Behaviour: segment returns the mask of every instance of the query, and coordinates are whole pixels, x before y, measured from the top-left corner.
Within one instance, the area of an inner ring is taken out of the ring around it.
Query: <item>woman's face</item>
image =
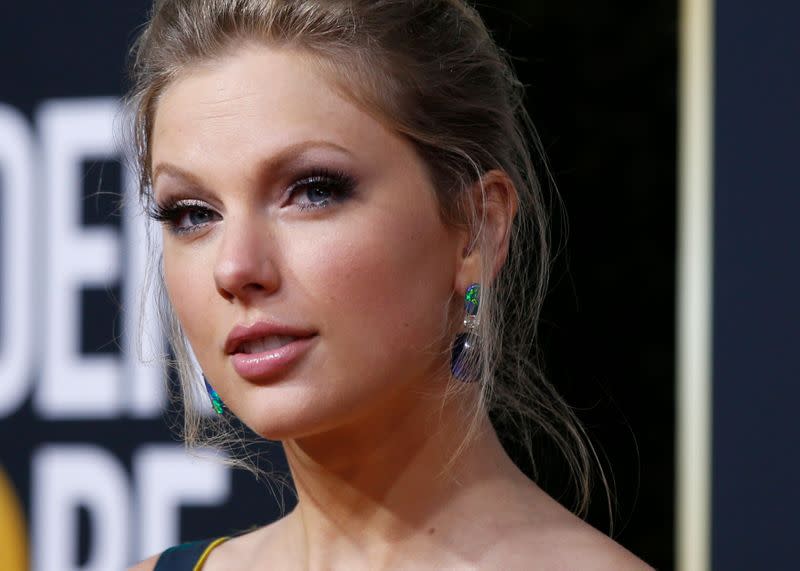
[[[154,196],[164,223],[164,275],[169,296],[203,371],[227,405],[256,432],[267,438],[284,439],[314,434],[381,416],[405,413],[447,380],[453,317],[460,305],[454,294],[462,264],[466,236],[441,221],[429,174],[409,143],[335,91],[308,60],[296,52],[251,45],[212,63],[191,68],[165,90],[157,108],[152,138]]]

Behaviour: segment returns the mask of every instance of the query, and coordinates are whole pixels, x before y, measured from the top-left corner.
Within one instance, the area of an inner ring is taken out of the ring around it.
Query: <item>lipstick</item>
[[[306,329],[272,322],[260,321],[247,326],[242,325],[235,327],[230,333],[225,344],[225,351],[230,357],[233,368],[242,378],[252,381],[261,382],[277,377],[292,366],[304,356],[315,342],[316,332]]]

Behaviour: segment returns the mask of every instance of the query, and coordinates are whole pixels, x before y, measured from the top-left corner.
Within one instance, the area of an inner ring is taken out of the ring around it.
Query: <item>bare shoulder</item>
[[[230,569],[233,564],[238,566],[238,562],[245,560],[255,549],[260,537],[264,534],[266,528],[255,528],[249,532],[238,535],[222,543],[211,551],[208,559],[203,567],[204,570],[214,571],[218,569]],[[153,571],[161,554],[157,554],[130,567],[127,571]]]
[[[650,566],[612,539],[576,518],[576,521],[543,529],[541,525],[522,526],[508,533],[487,552],[482,560],[481,567],[514,570],[537,568],[544,568],[553,570],[610,571],[640,571],[653,570]]]
[[[155,567],[157,561],[160,555],[155,555],[145,560],[144,560],[129,568],[128,571],[152,571]]]
[[[259,568],[259,553],[273,540],[276,533],[285,522],[284,518],[265,526],[256,527],[247,532],[238,534],[220,545],[211,552],[203,567],[204,571],[227,571],[231,569],[244,569]],[[277,555],[273,560],[277,560]]]

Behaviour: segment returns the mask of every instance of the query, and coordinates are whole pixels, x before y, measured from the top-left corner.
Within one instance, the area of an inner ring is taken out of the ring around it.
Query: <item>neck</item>
[[[442,537],[459,528],[460,514],[471,513],[483,502],[490,508],[498,490],[531,485],[529,481],[519,472],[504,452],[486,414],[465,415],[466,401],[477,402],[474,392],[468,391],[441,404],[439,399],[418,399],[408,407],[382,412],[367,422],[329,434],[285,442],[285,449],[299,497],[298,508],[289,516],[287,529],[294,537],[290,544],[297,545],[309,568],[330,567],[333,561],[361,560],[363,567],[382,567],[397,554],[430,554],[441,543]]]

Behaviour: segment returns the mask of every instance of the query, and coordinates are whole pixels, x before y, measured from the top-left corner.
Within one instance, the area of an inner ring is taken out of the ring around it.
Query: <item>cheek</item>
[[[176,253],[176,249],[170,246],[165,239],[165,243],[163,251],[163,271],[165,287],[171,304],[182,323],[183,316],[192,314],[186,310],[192,305],[193,296],[198,294],[194,288],[189,286],[192,281],[186,279],[186,274],[193,271],[191,259]]]
[[[164,282],[171,305],[192,346],[197,349],[198,359],[203,355],[202,344],[210,342],[212,329],[208,326],[212,316],[208,313],[214,309],[212,304],[214,291],[212,276],[213,269],[202,251],[193,251],[172,245],[165,236],[163,254],[163,268]],[[203,339],[204,334],[210,339]]]
[[[456,260],[453,236],[434,214],[411,211],[403,213],[395,211],[388,215],[384,212],[369,212],[317,242],[326,246],[311,245],[303,257],[307,262],[307,283],[316,283],[317,307],[326,307],[323,326],[337,332],[334,338],[343,356],[367,352],[367,363],[372,358],[385,360],[387,355],[400,354],[395,348],[403,347],[404,358],[408,358],[408,351],[428,351],[443,338],[447,325],[447,309],[452,293]]]

